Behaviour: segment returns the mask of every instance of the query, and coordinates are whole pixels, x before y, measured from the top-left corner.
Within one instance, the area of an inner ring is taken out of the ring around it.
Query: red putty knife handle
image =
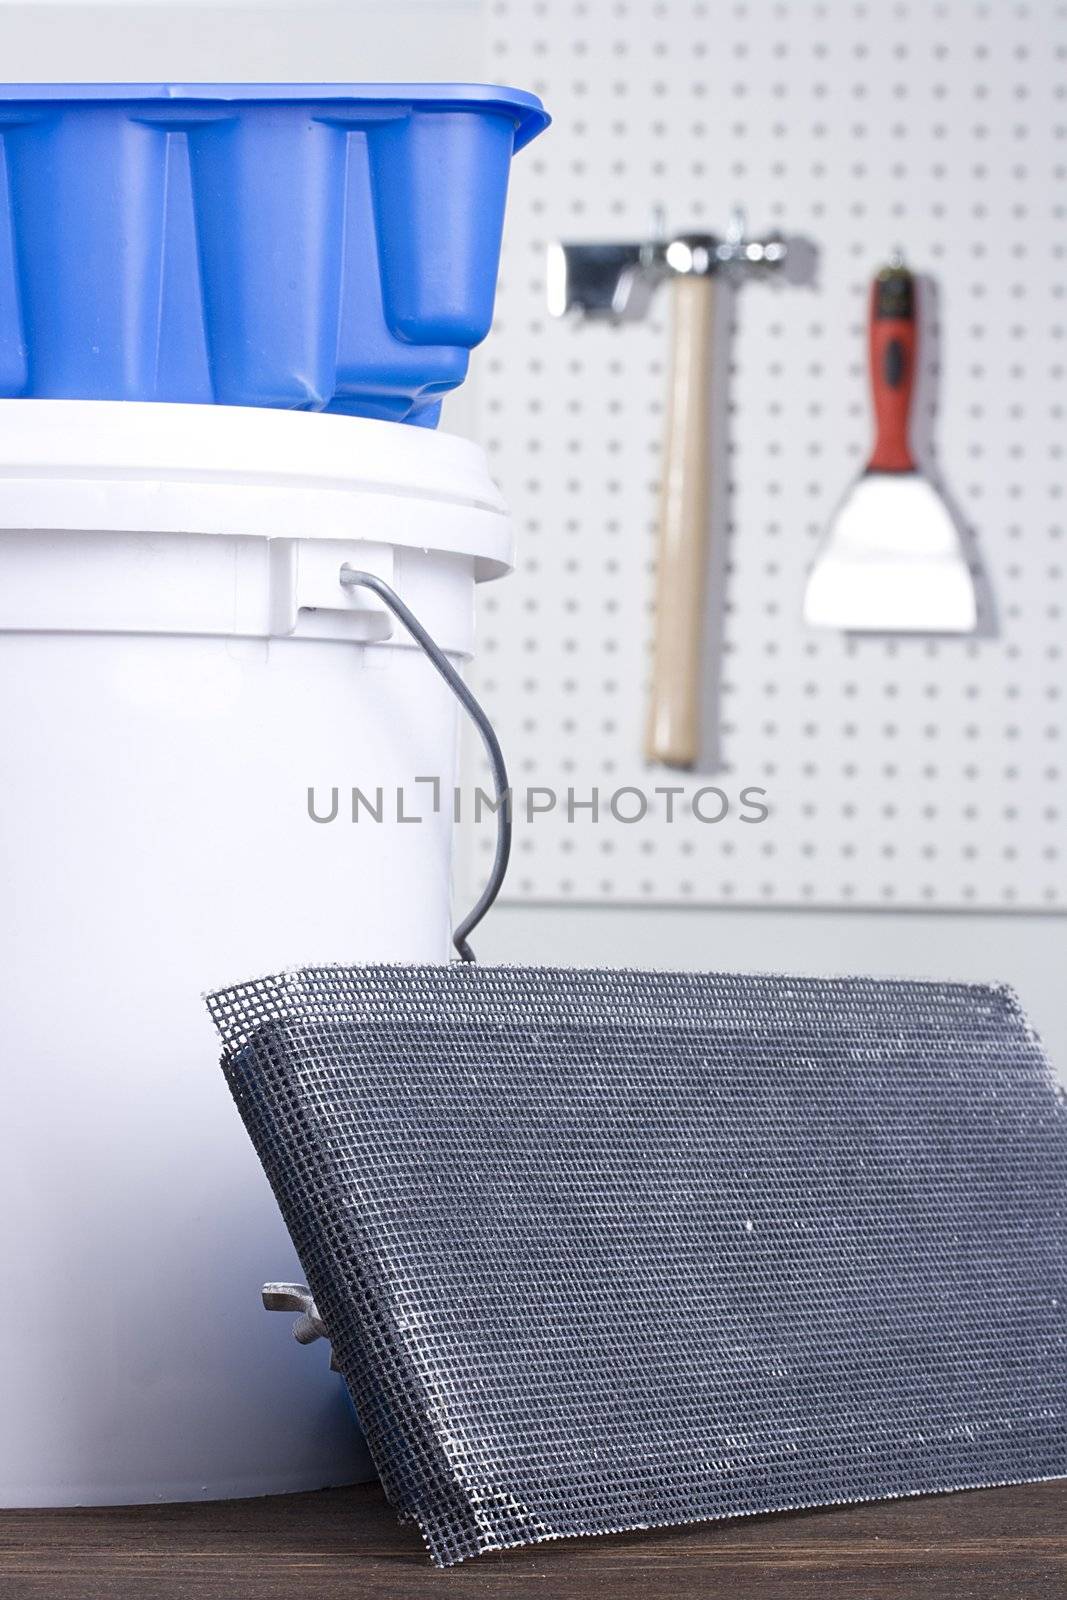
[[[869,359],[876,432],[874,448],[868,466],[869,471],[902,472],[916,470],[907,437],[918,345],[915,282],[913,276],[904,266],[894,264],[882,269],[872,282],[869,315]]]

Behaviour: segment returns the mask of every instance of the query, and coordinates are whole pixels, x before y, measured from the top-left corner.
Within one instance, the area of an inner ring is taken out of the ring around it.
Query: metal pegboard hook
[[[293,1336],[300,1345],[308,1345],[322,1339],[329,1343],[329,1337],[310,1290],[305,1284],[272,1281],[263,1285],[261,1293],[263,1307],[270,1311],[297,1312],[297,1318],[292,1327]],[[331,1370],[339,1370],[331,1348]]]
[[[346,588],[364,587],[374,593],[407,630],[451,689],[478,729],[488,756],[492,774],[496,806],[497,836],[495,855],[489,879],[475,905],[453,930],[453,944],[460,958],[467,963],[476,959],[467,938],[483,918],[497,897],[505,876],[510,855],[512,832],[511,799],[508,777],[502,751],[488,717],[472,692],[438,645],[389,584],[375,574],[354,569],[346,562],[340,569],[340,584]]]

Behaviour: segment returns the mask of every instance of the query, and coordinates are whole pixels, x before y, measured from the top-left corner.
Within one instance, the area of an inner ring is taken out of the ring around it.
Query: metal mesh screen
[[[1067,1472],[1067,1106],[1011,993],[951,984],[456,967],[310,968],[211,996],[229,1084],[279,1200],[391,1502],[418,1524],[437,1563],[546,1538],[1053,1476]]]

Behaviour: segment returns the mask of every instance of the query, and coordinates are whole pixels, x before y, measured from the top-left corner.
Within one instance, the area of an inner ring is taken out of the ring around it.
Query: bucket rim
[[[236,105],[371,105],[459,111],[467,110],[510,115],[516,126],[514,150],[521,149],[548,126],[551,120],[538,95],[508,86],[472,82],[420,83],[220,83],[155,83],[0,83],[0,103],[30,105],[38,104],[75,106],[86,104],[139,105],[143,104]]]
[[[265,408],[138,401],[0,399],[0,531],[103,531],[331,540],[356,538],[471,557],[477,580],[499,577],[513,569],[513,528],[507,503],[492,477],[484,449],[462,436],[366,418]]]

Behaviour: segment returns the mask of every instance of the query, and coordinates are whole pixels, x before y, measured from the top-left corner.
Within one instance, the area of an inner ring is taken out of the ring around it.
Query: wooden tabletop
[[[578,1600],[583,1596],[652,1600],[757,1600],[786,1596],[790,1600],[876,1600],[927,1595],[940,1599],[1064,1600],[1067,1595],[1067,1479],[1053,1483],[748,1519],[661,1532],[563,1541],[487,1556],[445,1571],[432,1568],[413,1529],[400,1529],[376,1485],[256,1500],[109,1509],[0,1512],[0,1596],[12,1600],[290,1600],[353,1600],[490,1597]]]

